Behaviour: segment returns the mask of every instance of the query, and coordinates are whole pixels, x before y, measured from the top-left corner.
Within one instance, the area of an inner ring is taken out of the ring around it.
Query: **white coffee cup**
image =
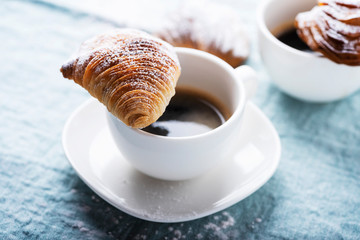
[[[186,137],[168,137],[151,134],[141,130],[130,128],[110,113],[107,114],[109,126],[115,142],[120,151],[123,155],[133,167],[146,174],[153,177],[166,180],[183,180],[192,178],[201,175],[213,167],[224,159],[232,148],[233,141],[239,132],[241,125],[244,110],[248,97],[255,92],[256,84],[256,74],[250,67],[245,66],[234,69],[222,60],[210,54],[197,50],[185,48],[175,48],[180,61],[181,67],[181,75],[176,86],[184,86],[199,89],[215,97],[228,107],[232,114],[230,118],[222,125],[208,132],[198,135]],[[248,96],[247,94],[244,85],[244,81],[248,89]]]
[[[276,29],[287,24],[294,22],[295,17],[298,13],[310,10],[317,4],[317,0],[265,0],[259,6],[257,15],[258,37],[260,52],[263,62],[273,82],[284,92],[296,98],[307,101],[316,102],[327,102],[341,99],[357,91],[360,87],[360,67],[334,63],[330,60],[319,55],[298,50],[287,45],[278,40],[271,32]]]

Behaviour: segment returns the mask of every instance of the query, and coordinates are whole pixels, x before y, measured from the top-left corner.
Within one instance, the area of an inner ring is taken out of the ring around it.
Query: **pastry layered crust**
[[[177,9],[167,20],[165,24],[153,34],[168,42],[174,46],[192,48],[208,52],[219,57],[228,63],[234,68],[240,66],[248,58],[250,51],[250,45],[248,35],[239,15],[234,10],[222,5],[213,3],[207,3],[206,8],[199,2],[194,1],[183,6],[183,8]]]
[[[80,48],[75,58],[66,63],[61,67],[61,71],[64,77],[73,80],[84,88],[94,97],[104,104],[111,113],[122,121],[127,125],[136,128],[142,128],[147,126],[156,121],[163,113],[171,98],[175,93],[175,87],[180,74],[180,66],[174,48],[169,44],[146,33],[137,30],[129,29],[117,29],[117,30],[97,36],[83,43]]]
[[[360,66],[360,0],[319,0],[317,5],[311,11],[298,14],[295,21],[295,25],[299,36],[312,50],[320,52],[326,57],[337,63],[353,66]]]

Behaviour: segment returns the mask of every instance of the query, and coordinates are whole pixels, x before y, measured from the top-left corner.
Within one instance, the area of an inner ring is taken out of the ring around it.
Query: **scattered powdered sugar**
[[[230,213],[226,211],[221,214],[227,219],[225,219],[219,222],[221,223],[217,225],[213,223],[209,223],[204,226],[207,229],[211,229],[215,231],[219,231],[224,230],[232,226],[234,226],[235,222],[235,219],[229,214]],[[218,216],[214,216],[215,221],[216,220],[218,220],[221,218]]]
[[[258,217],[254,219],[255,220],[251,222],[248,226],[248,228],[253,229],[255,229],[256,225],[261,223],[262,221],[262,219]]]
[[[143,234],[138,234],[133,238],[136,240],[146,240],[147,238],[147,236]]]
[[[181,239],[183,236],[181,231],[179,230],[175,230],[174,233],[176,239]]]
[[[78,229],[82,232],[88,232],[89,230],[88,228],[84,227],[84,223],[81,221],[75,221],[75,222],[72,226],[73,228],[77,228]]]
[[[235,222],[235,219],[227,212],[223,212],[222,214],[227,217],[227,219],[223,221],[221,221],[221,228],[223,229],[227,229],[229,227],[234,226]]]
[[[219,239],[223,239],[224,240],[229,239],[227,232],[228,228],[229,228],[235,225],[236,221],[235,220],[230,214],[229,212],[225,211],[226,212],[222,212],[221,216],[216,215],[214,218],[217,222],[220,220],[220,222],[218,223],[215,223],[211,222],[204,225],[204,228],[209,231],[209,230],[213,232],[211,233]],[[196,239],[201,239],[202,237],[202,235],[198,235]]]
[[[155,34],[160,36],[171,43],[182,42],[181,39],[186,42],[189,39],[196,44],[195,48],[204,50],[206,49],[215,48],[224,53],[231,51],[234,56],[239,57],[246,58],[249,54],[250,49],[248,35],[238,13],[229,7],[204,0],[200,1],[188,1],[183,6],[170,16],[168,22],[165,22],[163,29],[161,29]]]
[[[90,230],[88,228],[82,227],[79,229],[81,232],[88,232]]]
[[[204,228],[208,230],[210,229],[215,231],[216,232],[220,232],[222,230],[220,226],[219,226],[214,223],[209,223],[204,226]]]
[[[203,235],[200,233],[196,235],[195,239],[203,239]]]
[[[91,199],[96,202],[100,202],[100,199],[94,195],[93,196],[92,194]]]

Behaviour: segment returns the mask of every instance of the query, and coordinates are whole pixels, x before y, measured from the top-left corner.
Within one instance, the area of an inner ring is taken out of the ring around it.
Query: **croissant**
[[[295,20],[295,24],[299,36],[312,50],[320,52],[326,57],[335,62],[353,66],[360,66],[360,0],[319,0],[317,5],[311,11],[298,14]]]
[[[163,26],[152,34],[177,47],[183,47],[192,48],[208,52],[222,59],[228,63],[234,68],[240,66],[248,58],[250,51],[250,45],[248,35],[238,13],[232,9],[222,5],[208,2],[205,9],[202,2],[189,2],[172,13]]]
[[[175,93],[175,87],[180,74],[180,66],[174,48],[169,44],[144,32],[132,29],[119,29],[97,36],[84,42],[81,46],[76,57],[64,64],[60,70],[65,78],[71,79],[84,88],[94,97],[104,104],[111,113],[127,125],[136,128],[142,128],[147,126],[156,121],[163,113],[171,98]]]

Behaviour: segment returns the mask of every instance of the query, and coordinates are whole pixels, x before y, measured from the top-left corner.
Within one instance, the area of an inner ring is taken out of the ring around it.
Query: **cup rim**
[[[264,18],[265,12],[271,2],[277,1],[279,0],[263,0],[259,5],[258,9],[257,10],[257,21],[258,29],[264,34],[266,38],[272,42],[274,44],[281,48],[285,51],[291,52],[292,54],[296,54],[303,57],[310,58],[319,58],[319,56],[317,56],[312,53],[307,52],[299,50],[289,46],[282,42],[274,36],[268,28],[265,23],[265,19]]]
[[[188,136],[175,137],[171,136],[163,136],[150,133],[143,131],[140,129],[131,128],[133,129],[130,129],[145,137],[150,137],[158,139],[166,139],[166,141],[176,141],[191,140],[200,138],[207,137],[214,135],[226,128],[230,127],[234,121],[240,121],[239,117],[242,113],[245,107],[246,103],[245,88],[240,79],[238,79],[235,73],[235,69],[231,67],[228,63],[214,55],[200,50],[181,47],[175,47],[176,53],[196,55],[197,56],[205,58],[213,62],[215,62],[232,75],[232,78],[238,90],[239,96],[239,100],[234,112],[232,114],[229,119],[228,119],[221,125],[207,132],[199,134]],[[115,118],[117,120],[122,124],[124,124],[119,119]],[[112,114],[109,111],[108,114]]]

